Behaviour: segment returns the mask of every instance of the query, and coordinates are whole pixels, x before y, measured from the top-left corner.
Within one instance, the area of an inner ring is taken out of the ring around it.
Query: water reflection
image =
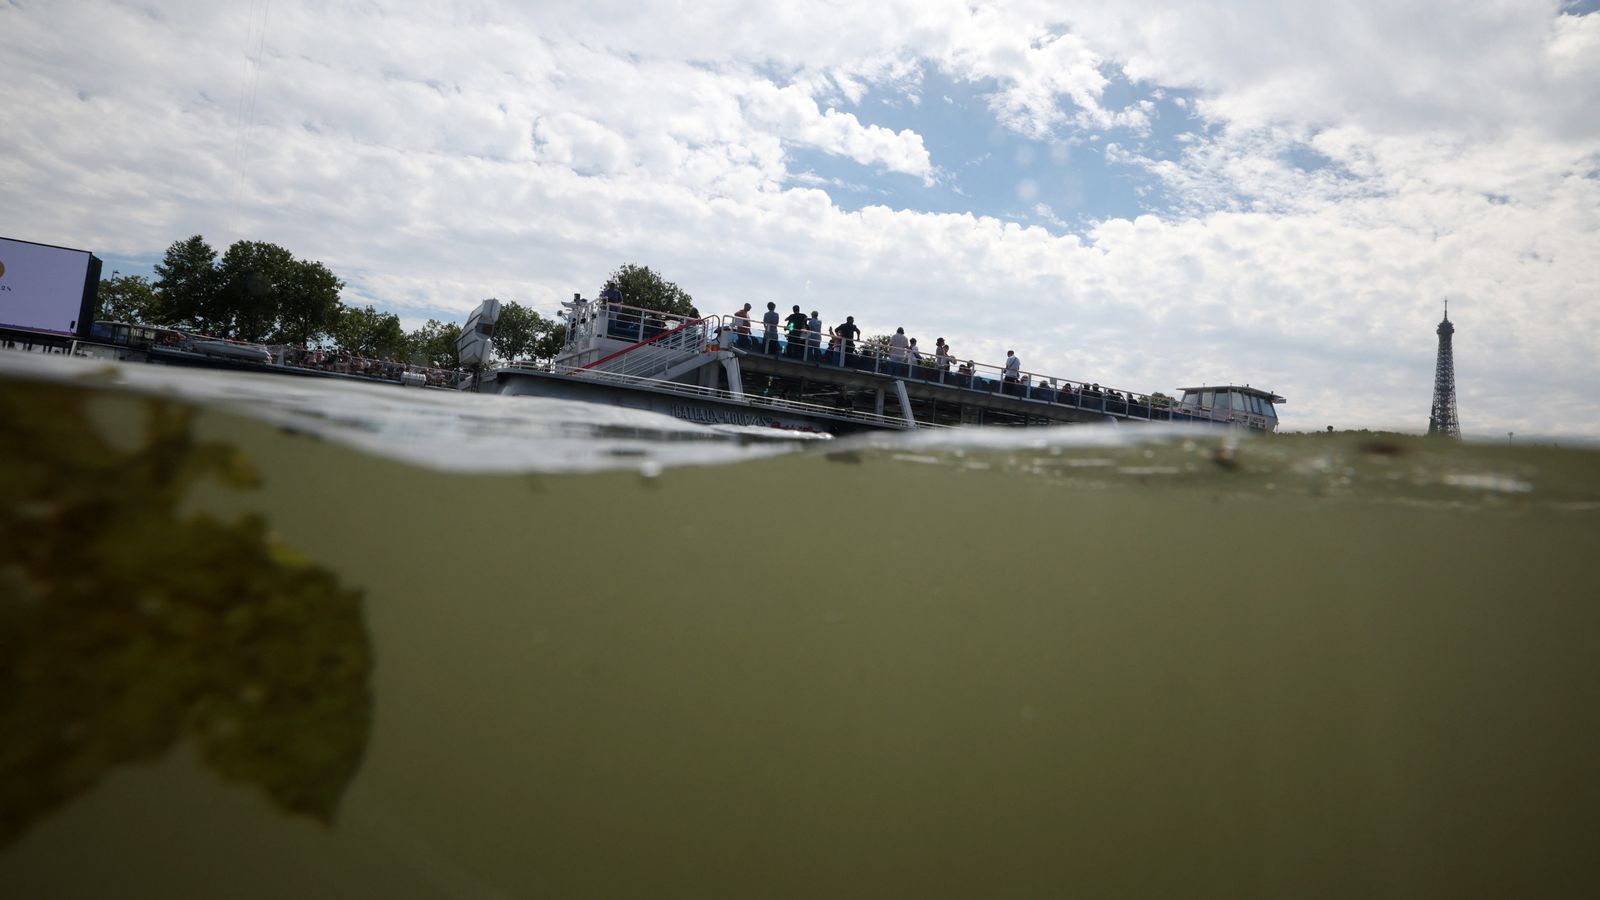
[[[183,509],[190,487],[208,477],[240,490],[258,482],[248,460],[232,446],[197,441],[192,432],[193,409],[154,398],[111,398],[67,386],[6,382],[0,390],[0,735],[0,848],[12,844],[33,824],[93,786],[119,764],[158,759],[183,739],[194,740],[201,758],[223,778],[255,785],[282,811],[330,821],[363,755],[372,722],[371,649],[360,593],[275,540],[259,516],[226,521]]]

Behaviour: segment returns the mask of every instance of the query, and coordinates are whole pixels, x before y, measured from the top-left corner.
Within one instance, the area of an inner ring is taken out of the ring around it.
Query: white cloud
[[[752,81],[744,94],[746,113],[753,123],[768,127],[783,140],[851,158],[864,165],[881,165],[891,171],[918,176],[930,184],[933,179],[933,166],[920,136],[908,130],[896,132],[877,126],[863,126],[854,114],[833,109],[821,110],[808,93],[796,86],[778,87],[765,81]]]

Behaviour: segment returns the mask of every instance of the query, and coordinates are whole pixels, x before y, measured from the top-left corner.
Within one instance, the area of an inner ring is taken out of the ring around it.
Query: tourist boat
[[[995,365],[951,361],[943,368],[930,357],[898,360],[869,343],[824,347],[825,336],[766,348],[740,327],[760,329],[732,316],[683,318],[609,301],[575,299],[563,305],[568,328],[566,343],[548,366],[510,363],[488,372],[473,386],[503,394],[567,398],[653,411],[705,424],[841,434],[860,430],[979,425],[1054,425],[1080,423],[1194,423],[1273,431],[1278,423],[1274,407],[1285,399],[1262,389],[1230,385],[1184,389],[1182,399],[1118,389],[1025,371],[1010,379]],[[486,340],[478,334],[495,311],[479,308],[462,342]]]

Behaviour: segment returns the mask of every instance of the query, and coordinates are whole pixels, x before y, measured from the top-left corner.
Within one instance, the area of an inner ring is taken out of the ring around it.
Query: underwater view
[[[1591,896],[1598,877],[1600,703],[1600,451],[1518,446],[1361,434],[1244,435],[1236,431],[1145,428],[967,429],[800,441],[582,403],[4,354],[0,361],[0,878],[4,897],[483,897]]]

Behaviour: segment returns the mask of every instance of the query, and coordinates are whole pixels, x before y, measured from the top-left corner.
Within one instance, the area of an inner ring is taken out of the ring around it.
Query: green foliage
[[[175,242],[167,249],[162,262],[153,267],[157,277],[154,287],[159,292],[158,319],[152,323],[206,331],[215,324],[214,320],[220,311],[217,295],[219,276],[216,267],[217,254],[199,234],[184,240]]]
[[[491,341],[496,356],[501,360],[510,361],[528,357],[549,358],[560,348],[565,338],[565,325],[545,317],[536,311],[515,302],[507,302],[502,304]],[[551,338],[559,331],[560,339]]]
[[[624,304],[690,318],[700,316],[693,304],[691,296],[676,285],[663,279],[659,274],[644,266],[625,264],[615,271],[603,285],[601,295],[612,289],[619,291]]]
[[[1155,392],[1149,396],[1150,405],[1154,408],[1170,408],[1176,405],[1176,400],[1173,398],[1160,392]]]
[[[512,361],[526,354],[536,339],[535,329],[540,318],[538,313],[514,302],[503,302],[490,340],[496,357],[503,360]]]
[[[114,272],[112,277],[101,280],[98,290],[99,313],[96,320],[137,324],[153,324],[160,316],[159,304],[160,298],[149,280],[141,276],[122,276]]]
[[[227,250],[219,265],[219,293],[226,319],[218,314],[217,323],[223,336],[249,341],[261,341],[272,331],[277,322],[284,297],[290,290],[295,268],[295,260],[287,250],[274,244],[251,241],[238,241]]]
[[[199,234],[173,244],[155,269],[157,302],[150,306],[145,322],[193,330],[212,335],[251,341],[271,339],[306,345],[329,333],[339,316],[342,282],[320,262],[296,260],[286,248],[265,242],[238,241],[220,258]]]
[[[551,360],[565,346],[568,328],[566,323],[556,323],[536,341],[533,350],[533,357],[542,360]]]
[[[406,340],[409,346],[408,358],[416,362],[436,368],[459,369],[457,342],[463,326],[455,323],[444,323],[430,319],[424,326],[411,333]]]
[[[331,330],[331,337],[338,348],[363,357],[392,359],[403,355],[410,343],[400,324],[398,317],[391,313],[380,313],[372,305],[359,309],[343,307]]]
[[[0,384],[0,586],[0,798],[0,855],[38,824],[126,766],[152,764],[184,745],[223,780],[256,789],[280,811],[331,823],[363,758],[373,722],[372,647],[364,621],[363,595],[277,540],[260,515],[220,518],[194,510],[193,492],[206,481],[246,490],[259,482],[253,464],[234,446],[200,440],[194,431],[195,410],[155,397],[125,399],[65,386]]]
[[[339,296],[344,283],[319,261],[296,261],[282,297],[278,326],[273,335],[274,340],[287,343],[296,343],[302,347],[328,333],[337,321],[343,308]]]

